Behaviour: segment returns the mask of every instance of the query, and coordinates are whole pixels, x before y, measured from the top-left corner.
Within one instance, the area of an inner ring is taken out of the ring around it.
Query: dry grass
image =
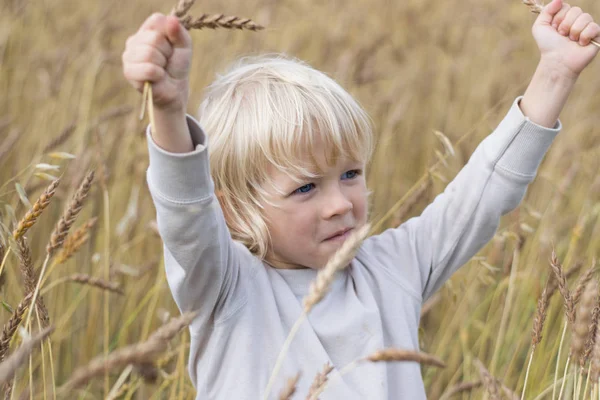
[[[110,353],[108,357],[99,356],[90,361],[88,365],[80,368],[76,370],[68,381],[60,388],[60,392],[65,393],[69,393],[73,390],[85,384],[95,377],[99,376],[108,371],[131,364],[144,364],[157,358],[157,356],[165,352],[167,348],[168,343],[176,334],[189,325],[196,313],[186,313],[178,317],[173,319],[159,328],[145,341],[121,348]]]
[[[123,295],[124,292],[118,283],[103,280],[103,279],[85,274],[78,273],[80,274],[74,274],[67,277],[67,280],[78,283],[93,286],[105,290],[119,294]]]
[[[3,361],[0,365],[0,384],[6,384],[11,380],[17,370],[26,360],[36,347],[54,331],[54,327],[52,326],[43,329],[30,339],[26,339],[18,349],[16,349],[14,353]]]
[[[111,352],[148,339],[165,314],[178,315],[160,264],[162,244],[151,228],[155,213],[145,185],[146,145],[143,133],[147,122],[136,119],[140,98],[122,79],[120,56],[125,40],[152,11],[169,12],[172,5],[153,0],[141,3],[81,3],[59,0],[42,4],[11,1],[0,4],[0,214],[0,261],[5,260],[0,278],[1,322],[9,328],[8,354],[16,349],[14,313],[19,309],[23,320],[28,309],[20,303],[25,292],[18,246],[12,234],[57,177],[61,182],[49,204],[25,233],[33,271],[41,271],[49,237],[87,171],[106,165],[110,215],[106,215],[102,190],[90,190],[78,217],[82,222],[97,217],[96,225],[81,237],[77,250],[63,258],[79,231],[74,223],[47,268],[41,289],[75,274],[102,277],[108,264],[125,296],[109,295],[110,317],[105,335],[102,311],[105,292],[86,285],[64,284],[44,293],[44,301],[57,329],[52,337],[54,373],[50,371],[46,344],[44,373],[40,351],[32,353],[32,390],[35,396],[65,384],[75,371],[103,353],[106,338]],[[459,171],[479,142],[497,125],[516,96],[522,94],[539,58],[530,30],[533,17],[522,4],[482,0],[454,4],[411,0],[392,2],[359,0],[348,4],[335,1],[276,2],[269,0],[224,3],[210,0],[196,4],[181,15],[243,15],[270,29],[257,34],[221,29],[192,33],[194,46],[189,113],[194,114],[205,86],[231,61],[246,54],[282,51],[298,57],[333,76],[361,102],[373,118],[378,145],[367,172],[372,220],[376,221],[391,210],[390,218],[374,229],[379,232],[420,213]],[[553,248],[564,277],[562,285],[576,302],[577,282],[600,250],[599,185],[598,75],[592,68],[584,73],[560,119],[564,125],[519,208],[503,218],[495,239],[438,291],[437,300],[421,320],[419,348],[444,360],[447,369],[423,368],[423,376],[428,398],[437,399],[463,386],[456,398],[482,399],[487,388],[478,385],[479,371],[472,360],[478,359],[515,392],[522,392],[528,363],[531,358],[526,399],[534,398],[553,386],[557,364],[559,387],[573,330],[567,329],[561,342],[565,319],[564,300],[552,295],[559,287],[556,279],[550,279],[543,323],[538,323],[535,357],[530,357],[531,331],[537,305],[550,274],[546,261]],[[120,398],[193,399],[195,392],[186,372],[189,333],[173,338],[167,361],[139,369],[119,366],[107,372],[111,389],[121,377]],[[504,322],[504,334],[495,366],[491,367],[509,284],[514,245],[512,235],[523,235],[511,311]],[[591,387],[600,373],[600,345],[590,340]],[[103,378],[89,380],[81,397],[105,398]],[[14,399],[29,388],[29,366],[16,370]],[[140,191],[132,206],[137,212],[121,236],[114,229],[126,214],[135,190]],[[576,4],[597,17],[600,13],[598,3],[586,0]],[[24,206],[14,186],[19,182],[34,205]],[[57,166],[59,171],[36,171],[39,162]],[[455,155],[446,157],[450,142]],[[573,384],[572,375],[567,375],[567,387]]]

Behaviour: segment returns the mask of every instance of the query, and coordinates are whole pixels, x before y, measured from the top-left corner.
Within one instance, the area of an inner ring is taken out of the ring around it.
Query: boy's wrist
[[[540,70],[558,84],[567,85],[574,85],[579,76],[577,73],[564,66],[560,59],[560,55],[551,54],[541,55],[537,69]]]
[[[155,106],[154,115],[156,132],[151,131],[151,135],[155,143],[164,150],[175,153],[186,153],[194,150],[194,146],[187,123],[186,114],[186,110],[180,107],[171,109],[157,108]]]
[[[154,104],[154,108],[155,112],[158,112],[164,115],[176,116],[185,115],[187,110],[187,104],[180,101],[176,101],[178,102],[173,102],[169,104],[164,105],[160,105]]]
[[[531,121],[539,125],[549,128],[554,127],[565,104],[577,80],[577,76],[571,72],[562,67],[555,60],[547,58],[541,58],[532,79],[519,105],[524,115],[528,117]]]

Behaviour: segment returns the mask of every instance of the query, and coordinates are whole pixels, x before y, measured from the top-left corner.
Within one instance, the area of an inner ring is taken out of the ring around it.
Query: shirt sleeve
[[[200,313],[192,323],[193,331],[203,330],[210,321],[228,317],[245,304],[247,294],[243,281],[254,273],[253,256],[244,246],[232,240],[224,219],[222,211],[214,193],[214,186],[210,173],[206,136],[197,122],[192,117],[186,116],[195,150],[187,153],[170,153],[159,147],[153,140],[149,128],[146,132],[150,162],[147,172],[147,182],[156,210],[158,230],[163,241],[165,266],[168,284],[181,312],[196,311]]]
[[[479,144],[467,163],[454,179],[418,217],[412,218],[396,228],[387,230],[366,240],[361,251],[364,257],[368,257],[395,277],[407,291],[423,300],[433,294],[461,266],[473,256],[492,238],[498,227],[501,216],[517,207],[525,195],[528,185],[532,181],[545,154],[563,125],[559,120],[553,128],[547,128],[536,124],[523,114],[519,106],[521,96],[515,99],[506,116],[492,133]]]

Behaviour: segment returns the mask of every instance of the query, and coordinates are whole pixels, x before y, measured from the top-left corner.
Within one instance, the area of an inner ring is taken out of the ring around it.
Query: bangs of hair
[[[241,59],[227,74],[218,77],[208,89],[200,110],[200,122],[209,139],[211,170],[216,188],[224,199],[232,199],[224,207],[233,207],[235,202],[238,208],[224,210],[232,234],[242,217],[239,213],[240,208],[261,207],[261,202],[266,201],[265,183],[271,183],[270,172],[274,167],[297,180],[320,176],[323,167],[317,163],[317,154],[324,154],[328,166],[334,165],[340,158],[367,163],[372,153],[373,143],[370,119],[356,100],[331,78],[300,61],[277,55]]]

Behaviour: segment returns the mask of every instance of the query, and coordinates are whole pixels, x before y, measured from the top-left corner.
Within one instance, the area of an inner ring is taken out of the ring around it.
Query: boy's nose
[[[338,215],[344,215],[349,212],[353,209],[353,204],[347,196],[338,188],[329,191],[325,196],[323,203],[322,209],[323,219],[329,219]]]

